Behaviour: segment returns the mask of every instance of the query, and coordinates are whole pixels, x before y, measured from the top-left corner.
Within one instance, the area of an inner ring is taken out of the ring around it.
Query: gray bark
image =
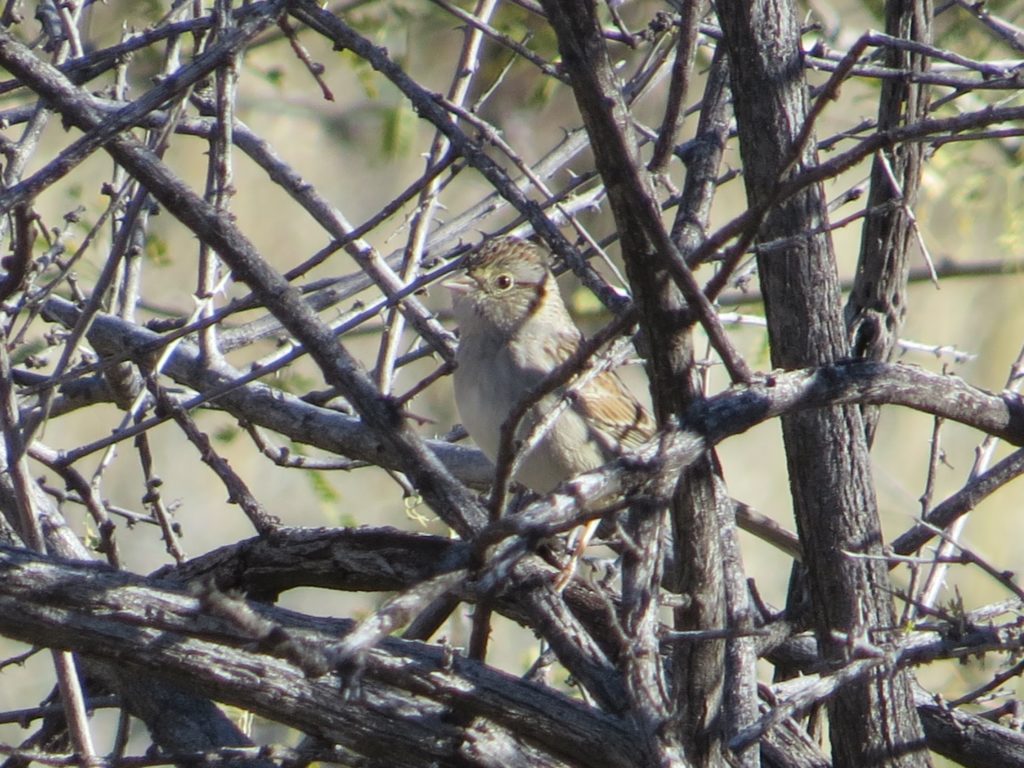
[[[758,269],[764,298],[773,367],[787,369],[830,362],[845,357],[848,349],[833,251],[828,234],[799,236],[817,230],[827,222],[825,201],[819,186],[808,187],[777,205],[770,205],[777,186],[790,172],[816,164],[813,151],[797,145],[809,113],[807,89],[800,60],[797,10],[787,2],[746,3],[726,0],[717,9],[732,63],[732,85],[748,201],[752,207],[769,206],[757,236],[763,240],[796,237],[794,244],[758,256]],[[843,406],[783,417],[782,425],[794,512],[804,550],[813,607],[813,622],[825,657],[842,660],[845,651],[835,632],[855,636],[871,628],[892,627],[896,619],[886,567],[881,561],[849,558],[845,552],[882,555],[882,540],[863,424],[859,409]],[[909,675],[881,673],[841,690],[829,706],[831,739],[836,766],[854,768],[879,765],[918,766],[929,764],[920,723],[914,708]]]

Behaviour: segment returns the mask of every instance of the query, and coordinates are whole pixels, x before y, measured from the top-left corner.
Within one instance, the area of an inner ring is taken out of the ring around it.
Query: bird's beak
[[[442,281],[440,285],[450,291],[456,296],[468,293],[478,286],[474,279],[464,272],[460,272]]]

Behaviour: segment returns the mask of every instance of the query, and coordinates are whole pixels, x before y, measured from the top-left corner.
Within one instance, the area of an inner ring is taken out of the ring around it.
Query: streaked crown
[[[453,293],[453,305],[461,327],[485,322],[505,333],[513,332],[538,312],[556,314],[561,318],[565,312],[558,289],[548,265],[548,257],[544,249],[524,240],[510,237],[489,240],[474,254],[466,259],[464,274],[448,280],[445,284]]]

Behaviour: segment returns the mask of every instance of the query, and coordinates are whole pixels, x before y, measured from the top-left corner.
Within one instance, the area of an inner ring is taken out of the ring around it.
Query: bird
[[[579,349],[584,338],[567,309],[554,276],[547,251],[528,241],[511,236],[490,239],[465,260],[463,272],[445,281],[444,285],[452,294],[453,313],[460,331],[452,387],[461,422],[480,449],[493,461],[497,461],[503,423],[524,398]],[[655,434],[655,423],[646,409],[613,371],[600,372],[572,394],[566,408],[520,463],[514,479],[537,493],[548,493],[570,477],[598,467],[623,454],[635,450]],[[566,396],[565,386],[547,394],[525,413],[516,436],[525,435]],[[577,560],[599,521],[592,521],[579,541]]]

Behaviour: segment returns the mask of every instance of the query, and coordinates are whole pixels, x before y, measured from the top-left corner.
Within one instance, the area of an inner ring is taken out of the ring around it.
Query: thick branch
[[[770,375],[746,387],[737,387],[712,397],[696,406],[687,414],[686,423],[695,427],[715,443],[767,419],[805,410],[846,404],[899,405],[968,425],[1017,445],[1024,445],[1024,398],[1012,392],[996,394],[970,386],[957,377],[937,374],[912,366],[899,364],[850,361]]]
[[[753,5],[735,0],[719,0],[718,14],[731,62],[732,90],[749,207],[766,213],[757,235],[761,241],[794,237],[792,244],[757,257],[773,365],[790,369],[842,360],[848,349],[842,315],[835,257],[828,234],[804,234],[827,230],[827,206],[820,186],[806,187],[778,205],[780,185],[795,170],[814,166],[812,110],[801,62],[799,25],[793,4],[771,0]],[[896,620],[886,569],[879,560],[839,558],[840,551],[881,555],[881,531],[862,419],[858,410],[847,405],[786,415],[782,425],[793,506],[803,549],[817,638],[827,657],[841,657],[845,650],[835,641],[835,632],[850,633],[857,627],[891,627]],[[917,767],[929,764],[907,674],[879,674],[846,687],[830,702],[830,736],[838,768],[862,768],[873,765]]]
[[[365,655],[362,668],[346,675],[332,669],[331,654],[353,622],[308,619],[292,612],[243,603],[218,592],[197,597],[155,586],[136,576],[78,564],[59,564],[25,552],[0,548],[0,632],[24,642],[62,648],[138,669],[332,741],[372,757],[390,756],[394,765],[452,764],[466,734],[455,723],[478,717],[492,719],[567,764],[595,766],[633,766],[635,750],[625,723],[542,687],[464,659],[441,648],[389,638]]]
[[[705,435],[714,444],[765,421],[792,412],[838,404],[900,405],[964,424],[1017,445],[1024,445],[1024,398],[1010,392],[995,394],[969,385],[958,377],[938,374],[905,364],[849,361],[829,365],[761,376],[749,385],[735,387],[693,404],[685,415],[685,425]],[[399,469],[398,456],[381,443],[359,419],[308,404],[301,399],[259,383],[228,386],[243,374],[223,363],[202,365],[197,347],[187,341],[175,347],[164,370],[174,381],[201,392],[226,390],[210,403],[246,421],[280,432],[288,437],[335,453]],[[144,362],[164,344],[159,334],[112,316],[97,314],[87,337],[100,353]],[[479,451],[439,441],[427,441],[432,451],[463,481],[481,488],[493,478],[492,467]],[[44,306],[46,315],[70,327],[75,323],[79,310],[63,298],[51,297]]]

